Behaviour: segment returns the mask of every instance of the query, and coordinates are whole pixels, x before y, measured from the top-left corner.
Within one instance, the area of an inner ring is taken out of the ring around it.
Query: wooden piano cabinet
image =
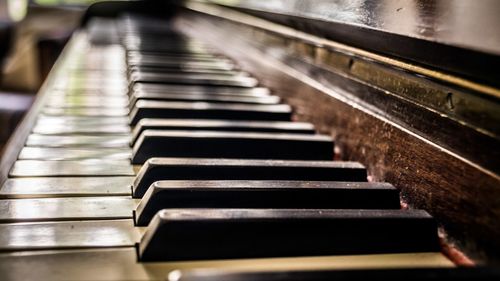
[[[317,66],[318,54],[325,49],[319,44],[326,40],[224,8],[213,9],[195,5],[188,5],[188,9],[175,21],[178,28],[194,37],[209,42],[225,55],[233,59],[243,68],[259,79],[263,85],[270,88],[294,108],[294,120],[312,122],[321,133],[330,134],[334,139],[343,160],[356,160],[367,166],[370,180],[390,182],[401,190],[402,204],[427,210],[438,220],[444,231],[447,243],[463,251],[476,262],[498,263],[500,259],[500,177],[494,170],[498,170],[496,160],[492,159],[496,152],[488,149],[488,143],[474,143],[474,148],[491,161],[488,169],[465,157],[459,150],[465,147],[447,145],[468,137],[469,128],[422,105],[409,101],[395,92],[389,92],[349,76],[349,66],[360,57],[354,56],[342,66],[339,58],[337,69],[329,70]],[[287,50],[279,47],[288,46],[288,51],[301,44],[306,46],[302,50],[303,57],[291,56]],[[457,130],[447,130],[448,126],[456,126]],[[423,76],[409,73],[418,79]],[[498,149],[498,140],[493,142]]]

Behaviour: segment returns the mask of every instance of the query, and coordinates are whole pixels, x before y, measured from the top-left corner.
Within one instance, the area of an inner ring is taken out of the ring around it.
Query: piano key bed
[[[446,276],[453,265],[440,251],[436,222],[426,211],[401,209],[398,189],[387,183],[368,182],[366,169],[357,162],[334,161],[334,142],[330,136],[317,134],[312,124],[291,121],[293,109],[233,62],[205,44],[175,32],[167,23],[141,18],[126,17],[103,22],[115,27],[121,41],[113,44],[96,44],[90,32],[83,31],[74,35],[48,86],[48,97],[26,142],[0,191],[0,280],[166,280],[244,280],[239,278],[281,280],[278,272],[294,272],[304,280],[319,273],[341,279],[335,270],[365,271],[375,275],[383,272],[397,276],[420,274],[418,268],[432,268]]]

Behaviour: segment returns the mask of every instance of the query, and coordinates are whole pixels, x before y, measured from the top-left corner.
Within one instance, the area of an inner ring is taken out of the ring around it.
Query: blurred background
[[[31,105],[37,92],[61,51],[73,32],[79,25],[81,17],[87,6],[98,0],[0,0],[0,157],[5,143]]]

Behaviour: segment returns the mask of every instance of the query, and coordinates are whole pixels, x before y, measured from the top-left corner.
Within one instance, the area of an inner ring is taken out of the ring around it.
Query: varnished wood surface
[[[455,73],[498,86],[499,81],[498,68],[500,63],[499,50],[500,36],[498,32],[500,5],[496,0],[471,1],[465,0],[407,1],[389,0],[383,1],[371,0],[355,1],[321,0],[312,1],[304,0],[279,0],[270,2],[254,0],[219,1],[214,0],[214,2],[232,7],[305,32],[379,53],[429,67]]]
[[[498,15],[500,8],[500,4],[495,0],[483,0],[479,2],[472,2],[468,0],[413,1],[388,0],[384,1],[371,0],[359,1],[321,0],[310,1],[306,0],[281,0],[269,2],[256,0],[250,0],[222,1],[214,0],[214,2],[229,6],[249,9],[257,11],[264,11],[282,15],[297,16],[305,18],[324,21],[331,24],[336,23],[351,25],[357,25],[369,29],[377,29],[387,33],[391,33],[409,37],[480,50],[486,52],[500,54],[500,35],[496,30],[500,22]]]
[[[225,54],[234,59],[245,69],[293,106],[296,112],[295,119],[314,123],[322,133],[330,133],[334,138],[343,159],[360,161],[368,167],[371,178],[376,181],[387,181],[401,189],[403,200],[411,206],[425,209],[438,219],[449,236],[448,241],[455,243],[468,254],[480,262],[484,261],[499,262],[500,236],[500,203],[499,176],[472,163],[441,147],[414,132],[392,122],[379,112],[374,111],[361,102],[349,98],[349,91],[358,90],[358,83],[334,73],[338,85],[326,87],[328,83],[311,79],[311,73],[302,73],[286,65],[284,57],[282,61],[265,54],[265,46],[253,47],[252,30],[214,17],[188,12],[177,23],[181,29],[196,37],[206,40],[217,46],[223,40],[233,47],[219,49]],[[229,38],[226,34],[239,34]]]

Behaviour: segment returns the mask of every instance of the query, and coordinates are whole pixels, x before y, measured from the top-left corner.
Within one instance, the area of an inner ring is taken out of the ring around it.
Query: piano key
[[[130,148],[130,137],[126,135],[110,136],[103,136],[81,135],[56,136],[48,135],[34,134],[30,134],[26,142],[26,146],[41,147],[85,147],[108,148]]]
[[[24,147],[19,154],[18,159],[23,160],[74,160],[95,159],[118,160],[130,159],[132,154],[130,149],[118,148],[81,148],[51,147]]]
[[[149,54],[147,55],[143,54],[137,55],[131,55],[130,52],[127,58],[127,63],[130,65],[139,65],[143,63],[147,63],[151,64],[152,63],[163,62],[163,61],[180,63],[187,62],[209,62],[216,63],[221,62],[228,63],[232,63],[230,60],[222,57],[198,56],[195,54],[182,54],[178,55],[170,54],[161,54],[153,55]]]
[[[70,71],[66,72],[69,77],[82,77],[88,79],[94,80],[99,79],[109,79],[107,78],[114,80],[124,80],[126,76],[124,75],[126,68],[125,66],[121,71],[116,70],[114,71],[109,71],[106,69],[101,70],[83,69],[73,70],[72,68]],[[98,58],[101,59],[103,58]]]
[[[239,76],[249,76],[249,74],[245,72],[238,70],[211,69],[207,68],[180,67],[180,66],[176,67],[172,67],[166,66],[167,67],[157,66],[130,66],[128,69],[128,73],[129,75],[136,72],[144,72],[167,73],[178,73],[176,72],[199,74],[214,74],[230,76],[238,75]]]
[[[153,47],[154,46],[161,47],[165,46],[172,47],[183,47],[185,48],[193,46],[200,47],[207,47],[206,43],[181,33],[172,30],[167,22],[143,25],[141,19],[141,24],[133,23],[128,23],[121,28],[120,31],[122,38],[122,42],[124,45],[131,44],[141,44]],[[163,28],[160,31],[159,27]]]
[[[147,160],[138,173],[133,185],[133,196],[136,198],[141,198],[153,182],[161,180],[296,180],[319,181],[366,181],[367,177],[365,168],[357,162],[315,161],[267,160],[218,159],[188,158],[152,158]]]
[[[152,119],[146,118],[140,120],[134,128],[132,135],[132,139],[131,143],[134,144],[141,133],[145,130],[155,129],[156,130],[192,130],[215,131],[257,132],[272,132],[283,133],[306,134],[314,134],[315,130],[313,125],[309,123],[299,122],[262,121],[240,121],[208,119]]]
[[[169,58],[174,58],[174,62],[191,61],[207,61],[212,62],[216,59],[222,59],[227,62],[232,64],[232,62],[225,57],[218,55],[214,55],[213,49],[209,49],[203,46],[184,46],[177,44],[167,46],[166,44],[160,49],[154,49],[149,46],[139,45],[141,44],[130,43],[126,48],[126,58],[128,64],[130,57],[132,62],[136,59],[146,58],[146,62],[154,62],[150,57],[158,57],[158,61],[169,61]]]
[[[75,249],[51,251],[26,251],[22,253],[0,253],[0,269],[4,281],[25,280],[40,280],[67,281],[69,276],[73,280],[83,281],[92,280],[112,281],[133,280],[163,280],[173,270],[211,269],[220,271],[234,270],[250,270],[254,272],[269,270],[326,270],[330,269],[405,268],[453,267],[453,264],[440,253],[412,253],[344,256],[305,257],[242,259],[211,261],[148,263],[138,263],[135,248],[126,248],[100,249]],[[30,270],[25,269],[28,263]]]
[[[63,80],[70,80],[75,78],[82,79],[88,79],[92,80],[103,79],[111,79],[111,81],[121,81],[126,80],[126,76],[122,75],[125,73],[122,71],[117,70],[113,71],[109,71],[108,69],[101,69],[97,70],[93,69],[71,69],[70,67],[70,71],[65,72],[65,76],[60,78]],[[119,62],[115,61],[106,60],[101,57],[95,58],[97,59],[104,60],[104,63],[113,63],[123,66],[122,70],[126,70],[126,66],[124,61]],[[91,57],[86,58],[91,60]]]
[[[178,54],[171,54],[163,52],[151,51],[142,52],[134,51],[128,51],[126,55],[128,59],[129,58],[133,58],[152,57],[175,58],[175,57],[188,58],[221,58],[218,55],[209,53],[189,53],[180,55]]]
[[[151,39],[159,38],[159,41],[166,44],[170,44],[180,42],[191,42],[199,44],[201,43],[199,41],[184,34],[174,31],[168,20],[162,19],[154,19],[150,17],[143,17],[139,18],[137,16],[133,17],[128,17],[123,20],[119,21],[120,25],[119,31],[123,39],[134,39],[139,41],[147,39],[156,42]]]
[[[277,96],[253,97],[251,96],[241,96],[218,94],[190,94],[186,93],[182,94],[170,93],[152,93],[140,91],[134,91],[131,95],[130,106],[133,107],[138,100],[146,100],[169,101],[198,101],[203,102],[226,103],[233,103],[256,104],[277,104],[280,102],[280,98]]]
[[[110,125],[117,126],[128,126],[129,118],[125,116],[121,116],[109,117],[104,118],[96,116],[52,116],[40,114],[38,117],[36,125],[40,125],[51,126],[57,125],[61,126],[65,125],[72,126],[85,126],[83,125],[92,126]]]
[[[63,87],[59,89],[52,89],[51,93],[55,95],[75,96],[79,96],[83,97],[88,95],[89,96],[113,97],[126,97],[128,92],[127,87],[119,88],[118,89],[114,88],[109,89],[105,88],[93,87],[80,87],[74,88],[76,87],[69,88]]]
[[[71,73],[73,72],[92,71],[104,73],[126,73],[127,67],[125,61],[119,61],[121,62],[111,60],[107,60],[101,56],[95,58],[89,57],[86,59],[90,60],[94,60],[90,62],[78,63],[69,63],[64,66],[62,66]]]
[[[83,81],[79,83],[60,83],[51,85],[51,90],[56,93],[65,93],[69,95],[75,95],[81,93],[82,96],[87,95],[94,95],[99,92],[104,94],[102,96],[115,97],[125,97],[127,92],[128,86],[128,82],[125,82],[117,84],[98,84],[101,82],[97,81],[93,83],[88,83]]]
[[[123,47],[116,45],[114,49],[105,48],[94,46],[89,46],[86,53],[75,54],[75,53],[70,56],[65,58],[65,61],[61,68],[65,68],[78,67],[83,69],[102,70],[119,69],[125,67],[124,57],[126,53]]]
[[[193,75],[197,76],[204,75],[213,75],[230,78],[231,77],[250,77],[250,74],[239,69],[235,67],[229,68],[225,68],[209,67],[199,64],[208,62],[201,61],[197,62],[193,61],[189,62],[185,61],[175,64],[172,62],[165,64],[151,65],[153,64],[142,65],[140,64],[130,65],[127,70],[126,75],[129,79],[135,75],[139,73],[162,74],[168,75],[171,74]]]
[[[138,53],[142,53],[148,50],[165,53],[170,53],[174,54],[178,52],[185,53],[191,53],[212,54],[214,49],[199,41],[192,40],[191,38],[184,38],[180,37],[172,38],[178,35],[168,34],[169,38],[165,40],[165,33],[161,33],[162,37],[158,37],[158,34],[146,36],[145,35],[146,30],[141,30],[138,34],[136,30],[132,34],[128,33],[122,41],[127,49],[127,53],[134,51]],[[138,49],[137,47],[141,48],[143,49]]]
[[[159,42],[152,42],[155,44],[150,44],[147,42],[144,43],[140,42],[129,42],[124,44],[125,50],[130,51],[147,52],[152,51],[173,54],[193,54],[200,53],[205,54],[210,53],[214,53],[214,49],[209,47],[192,44],[170,44],[172,45],[167,44],[159,45]]]
[[[184,40],[184,38],[169,38],[169,40],[162,40],[163,35],[159,35],[155,38],[151,37],[145,37],[144,34],[139,34],[135,32],[132,34],[128,34],[122,39],[122,43],[125,49],[127,54],[131,52],[142,53],[148,53],[153,52],[172,55],[179,54],[179,55],[192,54],[211,54],[215,52],[215,49],[199,42],[195,42],[188,40]]]
[[[431,252],[440,251],[436,224],[433,219],[427,212],[420,210],[341,210],[319,209],[314,210],[286,209],[166,209],[157,213],[147,228],[138,246],[138,253],[140,261],[165,261],[267,257],[366,254],[418,252]]]
[[[120,48],[114,50],[114,52],[100,48],[96,48],[93,45],[90,50],[86,54],[82,54],[76,55],[71,56],[65,60],[65,64],[60,67],[63,69],[72,69],[74,68],[84,70],[98,71],[102,71],[107,72],[111,70],[115,70],[118,71],[126,68],[126,64],[123,58],[126,53],[122,46],[117,46]]]
[[[128,54],[129,50],[142,52],[146,49],[158,52],[178,52],[195,53],[197,52],[209,54],[213,53],[213,48],[205,44],[205,43],[172,33],[150,33],[151,30],[142,29],[140,30],[128,30],[127,33],[122,40],[122,44],[126,47]],[[138,47],[143,48],[138,50],[134,47]],[[168,35],[168,39],[164,37]]]
[[[310,209],[400,209],[399,191],[390,184],[382,183],[352,182],[268,181],[191,181],[157,181],[152,184],[138,205],[134,215],[136,226],[147,226],[155,214],[162,209],[175,208],[241,208]]]
[[[26,198],[49,197],[59,197],[98,196],[120,196],[130,195],[132,185],[134,178],[130,177],[117,176],[117,177],[40,177],[30,178],[11,178],[6,180],[0,191],[0,198]]]
[[[51,161],[29,160],[19,160],[15,162],[9,174],[12,177],[24,177],[67,176],[134,176],[135,174],[133,167],[128,160],[111,160],[85,159],[87,160],[69,161]]]
[[[140,53],[151,52],[174,54],[178,53],[181,54],[214,54],[215,49],[201,42],[192,40],[189,38],[174,37],[177,35],[166,35],[164,33],[158,34],[149,34],[146,37],[144,32],[149,32],[144,30],[139,33],[136,31],[127,34],[122,40],[122,41],[127,53],[134,52]],[[169,37],[168,39],[163,39],[165,35]]]
[[[136,202],[128,196],[116,197],[107,196],[105,197],[74,197],[52,198],[14,199],[6,199],[0,200],[0,223],[19,222],[52,221],[89,220],[112,219],[128,219],[132,218],[132,214],[131,210],[136,207]]]
[[[222,61],[214,62],[194,61],[180,62],[159,61],[155,62],[147,62],[133,63],[128,66],[154,67],[177,69],[205,69],[226,70],[234,70],[236,66],[232,63]]]
[[[57,88],[70,87],[75,87],[79,88],[81,86],[88,87],[88,86],[92,87],[115,88],[122,88],[127,86],[127,79],[124,77],[120,79],[114,79],[102,77],[96,78],[98,79],[93,79],[85,77],[61,77],[53,83],[53,87]]]
[[[136,103],[130,115],[132,125],[136,125],[139,120],[143,118],[173,118],[196,119],[223,119],[246,120],[290,121],[291,116],[291,108],[287,105],[257,105],[235,104],[224,104],[197,102],[175,102],[147,101],[141,100]]]
[[[33,128],[32,132],[36,134],[45,135],[107,135],[111,135],[115,137],[120,136],[128,136],[131,131],[130,126],[126,125],[112,124],[107,125],[105,124],[83,124],[85,123],[76,124],[73,122],[66,125],[55,124],[45,124],[45,122],[38,121]]]
[[[267,159],[323,160],[333,159],[333,141],[331,137],[323,135],[291,134],[240,132],[205,131],[178,131],[144,130],[133,147],[132,164],[141,164],[151,157],[180,157],[203,158],[218,158]]]
[[[121,108],[129,106],[129,102],[125,96],[117,98],[118,97],[113,97],[113,98],[88,95],[86,96],[64,95],[57,96],[55,95],[51,95],[46,104],[51,107],[61,108],[76,107],[94,107],[117,108]]]
[[[232,76],[212,74],[198,74],[176,73],[149,73],[135,72],[130,75],[130,82],[150,83],[173,84],[184,84],[207,85],[216,85],[240,87],[253,87],[257,86],[258,82],[255,78],[244,76]]]
[[[291,281],[302,280],[306,281],[333,280],[345,281],[350,280],[364,280],[369,276],[368,280],[379,280],[396,281],[408,279],[414,280],[500,280],[500,271],[498,268],[484,267],[472,267],[452,268],[447,266],[442,268],[436,267],[399,268],[367,269],[356,270],[350,269],[320,270],[294,271],[255,271],[245,270],[239,271],[208,269],[189,270],[181,271],[177,270],[170,273],[168,279],[170,281],[251,281],[255,280],[278,281]]]
[[[126,58],[132,57],[149,56],[172,56],[177,53],[169,53],[168,51],[156,50],[143,51],[131,50],[126,50]],[[178,54],[183,57],[202,58],[214,58],[225,57],[213,52],[208,52],[187,52],[183,54]],[[206,47],[206,44],[199,42],[189,41],[191,42],[173,42],[171,39],[170,42],[166,42],[162,44],[163,46],[178,47],[182,47],[181,43],[188,46],[188,48],[192,46],[197,47]],[[138,43],[137,42],[137,39],[130,40],[127,38],[123,40],[132,44]],[[143,40],[150,40],[143,37],[138,40],[142,41]],[[135,40],[136,42],[131,42]]]
[[[206,43],[173,31],[171,30],[165,30],[159,31],[152,30],[153,26],[149,26],[145,28],[142,27],[138,28],[136,27],[123,30],[122,42],[125,46],[132,45],[138,45],[152,47],[156,47],[159,49],[163,47],[175,48],[175,50],[187,50],[193,47],[212,49]],[[169,23],[163,23],[164,27]],[[209,54],[213,52],[205,52]]]
[[[140,91],[150,93],[190,94],[217,94],[230,95],[241,96],[264,97],[270,95],[270,89],[261,87],[247,88],[226,87],[222,86],[206,86],[184,85],[171,85],[163,84],[141,83],[135,83],[133,86],[133,91]]]
[[[124,85],[107,85],[85,84],[77,84],[79,85],[74,84],[72,85],[63,84],[59,85],[53,85],[52,90],[59,92],[64,92],[74,94],[80,93],[83,94],[91,94],[93,95],[97,93],[102,93],[103,95],[116,96],[125,96],[128,90],[128,86]]]
[[[32,222],[28,223],[16,223],[0,224],[0,251],[49,250],[75,248],[81,249],[85,248],[122,247],[132,247],[140,238],[140,230],[133,226],[133,221],[129,219],[123,220],[83,221]]]
[[[54,84],[61,83],[65,83],[69,82],[69,83],[73,84],[84,81],[91,84],[95,84],[95,82],[101,82],[104,84],[111,84],[122,83],[126,81],[126,77],[122,73],[118,72],[96,71],[85,71],[79,70],[81,71],[70,71],[65,73],[65,75],[61,76],[57,80]],[[123,64],[123,62],[118,63],[117,61],[107,60],[102,63],[114,63]]]
[[[58,115],[81,116],[95,116],[110,117],[125,116],[129,114],[129,109],[125,107],[126,108],[102,108],[98,107],[90,108],[65,108],[45,107],[42,112],[47,115],[60,116]]]

